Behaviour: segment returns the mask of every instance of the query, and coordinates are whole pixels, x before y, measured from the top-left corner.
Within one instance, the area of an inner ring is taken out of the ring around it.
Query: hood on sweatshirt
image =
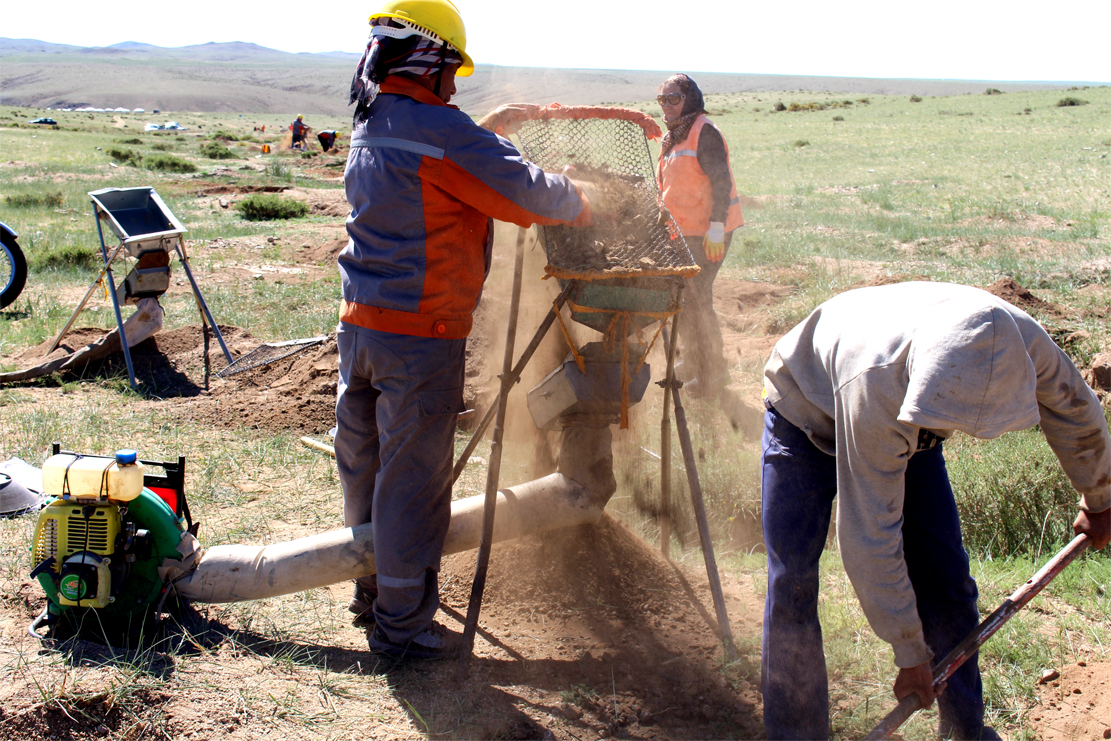
[[[995,438],[1007,432],[1026,429],[1039,423],[1040,415],[1036,399],[1036,372],[1018,325],[1009,311],[982,296],[973,303],[967,293],[936,305],[929,321],[920,325],[914,335],[908,360],[909,384],[899,415],[899,420],[932,430],[959,430],[979,438]]]

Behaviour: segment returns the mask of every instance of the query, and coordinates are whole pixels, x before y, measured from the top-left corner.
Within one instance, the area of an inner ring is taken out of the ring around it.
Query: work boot
[[[434,621],[430,626],[419,633],[403,645],[395,644],[388,639],[379,626],[368,632],[368,645],[372,652],[398,662],[410,660],[432,660],[453,658],[458,655],[462,641],[462,635],[449,630]]]
[[[374,629],[376,622],[373,612],[374,601],[377,596],[376,589],[367,586],[356,580],[354,594],[348,606],[349,611],[355,614],[352,625],[359,628]]]
[[[943,741],[1002,741],[1002,738],[991,726],[983,725],[979,733],[962,732],[955,728],[950,724],[943,721],[939,724],[938,732],[939,738]]]

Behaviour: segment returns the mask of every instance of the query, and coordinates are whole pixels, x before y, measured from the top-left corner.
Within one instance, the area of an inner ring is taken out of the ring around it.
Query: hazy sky
[[[681,0],[456,0],[468,30],[468,51],[477,63],[524,66],[901,78],[1111,82],[1111,53],[1107,36],[1111,25],[1111,3],[1107,0],[1059,0],[1036,4],[1028,0],[936,0],[905,4],[890,0],[788,0],[784,2],[685,2]],[[106,46],[126,40],[171,47],[214,41],[246,41],[290,52],[361,51],[366,43],[367,17],[380,3],[339,0],[318,3],[182,2],[152,0],[98,3],[52,0],[46,3],[6,2],[0,35],[85,46]]]

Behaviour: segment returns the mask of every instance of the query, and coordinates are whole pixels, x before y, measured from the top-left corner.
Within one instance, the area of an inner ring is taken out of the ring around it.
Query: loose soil
[[[1038,704],[1029,714],[1032,728],[1043,741],[1070,741],[1081,739],[1094,741],[1111,738],[1111,662],[1090,663],[1079,661],[1074,664],[1059,668],[1059,677],[1046,683],[1039,692]]]

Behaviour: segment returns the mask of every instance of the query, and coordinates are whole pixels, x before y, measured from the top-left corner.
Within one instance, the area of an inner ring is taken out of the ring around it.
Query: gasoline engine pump
[[[113,618],[96,624],[132,625],[160,614],[167,594],[167,585],[158,572],[165,559],[180,559],[179,544],[192,527],[183,491],[184,457],[177,462],[139,461],[135,450],[119,450],[113,458],[61,452],[55,443],[54,454],[43,465],[43,491],[50,498],[39,514],[32,545],[32,578],[37,578],[48,598],[48,604],[28,629],[31,635],[41,639],[40,629],[65,619],[78,627],[91,609]],[[164,467],[167,476],[144,475],[148,466]]]

